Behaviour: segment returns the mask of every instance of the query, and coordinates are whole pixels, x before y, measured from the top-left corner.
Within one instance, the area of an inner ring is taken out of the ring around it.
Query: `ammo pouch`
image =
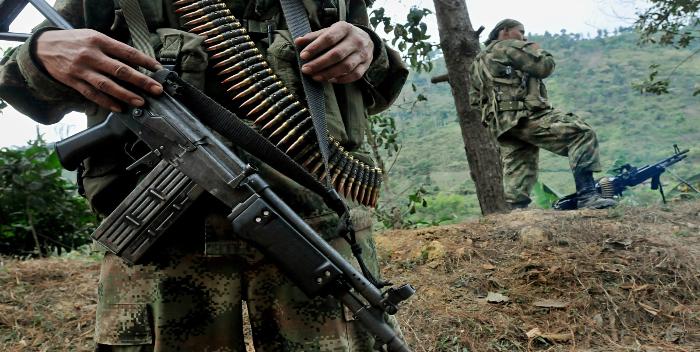
[[[205,75],[208,62],[208,56],[203,47],[203,37],[177,29],[169,28],[160,28],[156,30],[160,43],[154,47],[159,60],[164,65],[174,65],[174,71],[178,73],[181,78],[199,89],[204,89],[205,83]]]

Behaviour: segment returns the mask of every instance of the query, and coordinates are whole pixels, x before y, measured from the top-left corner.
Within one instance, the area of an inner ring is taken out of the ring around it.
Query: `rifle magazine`
[[[91,237],[110,251],[131,264],[136,263],[171,225],[186,211],[195,199],[202,193],[203,189],[172,165],[164,161],[160,162],[100,225]]]

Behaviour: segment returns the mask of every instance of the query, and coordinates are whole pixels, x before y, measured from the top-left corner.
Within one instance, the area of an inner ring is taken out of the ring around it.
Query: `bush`
[[[28,146],[18,149],[0,148],[0,253],[15,255],[44,255],[54,252],[60,253],[65,250],[71,250],[90,242],[89,235],[95,227],[96,221],[95,217],[90,211],[86,201],[77,194],[75,185],[62,176],[62,168],[55,153],[51,151],[40,136],[34,141],[30,141]]]

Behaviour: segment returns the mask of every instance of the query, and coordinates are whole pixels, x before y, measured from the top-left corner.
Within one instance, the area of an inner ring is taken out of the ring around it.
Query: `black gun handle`
[[[61,164],[66,170],[72,171],[76,169],[82,161],[88,157],[100,148],[108,146],[123,139],[130,131],[120,120],[119,116],[111,112],[105,121],[101,123],[55,143],[54,147]]]

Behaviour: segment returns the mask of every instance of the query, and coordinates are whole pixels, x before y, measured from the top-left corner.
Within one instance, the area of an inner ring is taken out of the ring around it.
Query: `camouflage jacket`
[[[368,32],[375,43],[374,60],[362,80],[352,84],[342,85],[325,84],[327,120],[330,132],[348,151],[358,151],[363,140],[367,114],[381,111],[387,108],[399,94],[408,72],[396,52],[388,48],[381,39],[368,28],[368,19],[365,1],[348,1],[347,20]],[[79,111],[87,113],[89,126],[97,124],[104,120],[108,112],[83,98],[75,91],[52,79],[35,61],[32,55],[33,38],[42,31],[51,28],[44,22],[27,42],[6,55],[0,63],[0,97],[24,114],[41,123],[48,124],[57,122],[69,111]],[[226,0],[227,5],[238,18],[246,19],[253,38],[266,55],[269,62],[277,74],[297,96],[303,96],[294,49],[277,0]],[[134,186],[134,180],[120,173],[130,161],[121,150],[107,150],[100,152],[86,161],[84,176],[85,189],[92,206],[100,213],[109,213]],[[128,41],[128,30],[123,16],[113,0],[57,0],[55,7],[75,28],[92,28],[124,42]],[[213,70],[207,66],[207,56],[194,38],[181,48],[180,59],[181,75],[202,88],[215,99],[225,104],[223,92]],[[171,1],[139,0],[157,52],[162,54],[169,35],[188,35],[176,29],[184,28],[175,13]],[[277,173],[263,170],[269,182],[300,214],[307,215],[328,212],[322,206],[318,197]],[[312,30],[326,27],[338,20],[335,0],[302,0],[309,13]],[[273,22],[277,30],[272,43],[267,42],[267,33],[256,32],[255,25]],[[367,156],[358,155],[362,159],[371,162]]]
[[[488,126],[496,138],[516,125],[520,119],[544,110],[551,108],[547,98],[547,91],[542,80],[550,75],[556,66],[552,55],[543,49],[534,49],[532,43],[518,40],[502,40],[493,42],[477,55],[471,67],[470,102],[473,108],[481,111],[483,123]]]

